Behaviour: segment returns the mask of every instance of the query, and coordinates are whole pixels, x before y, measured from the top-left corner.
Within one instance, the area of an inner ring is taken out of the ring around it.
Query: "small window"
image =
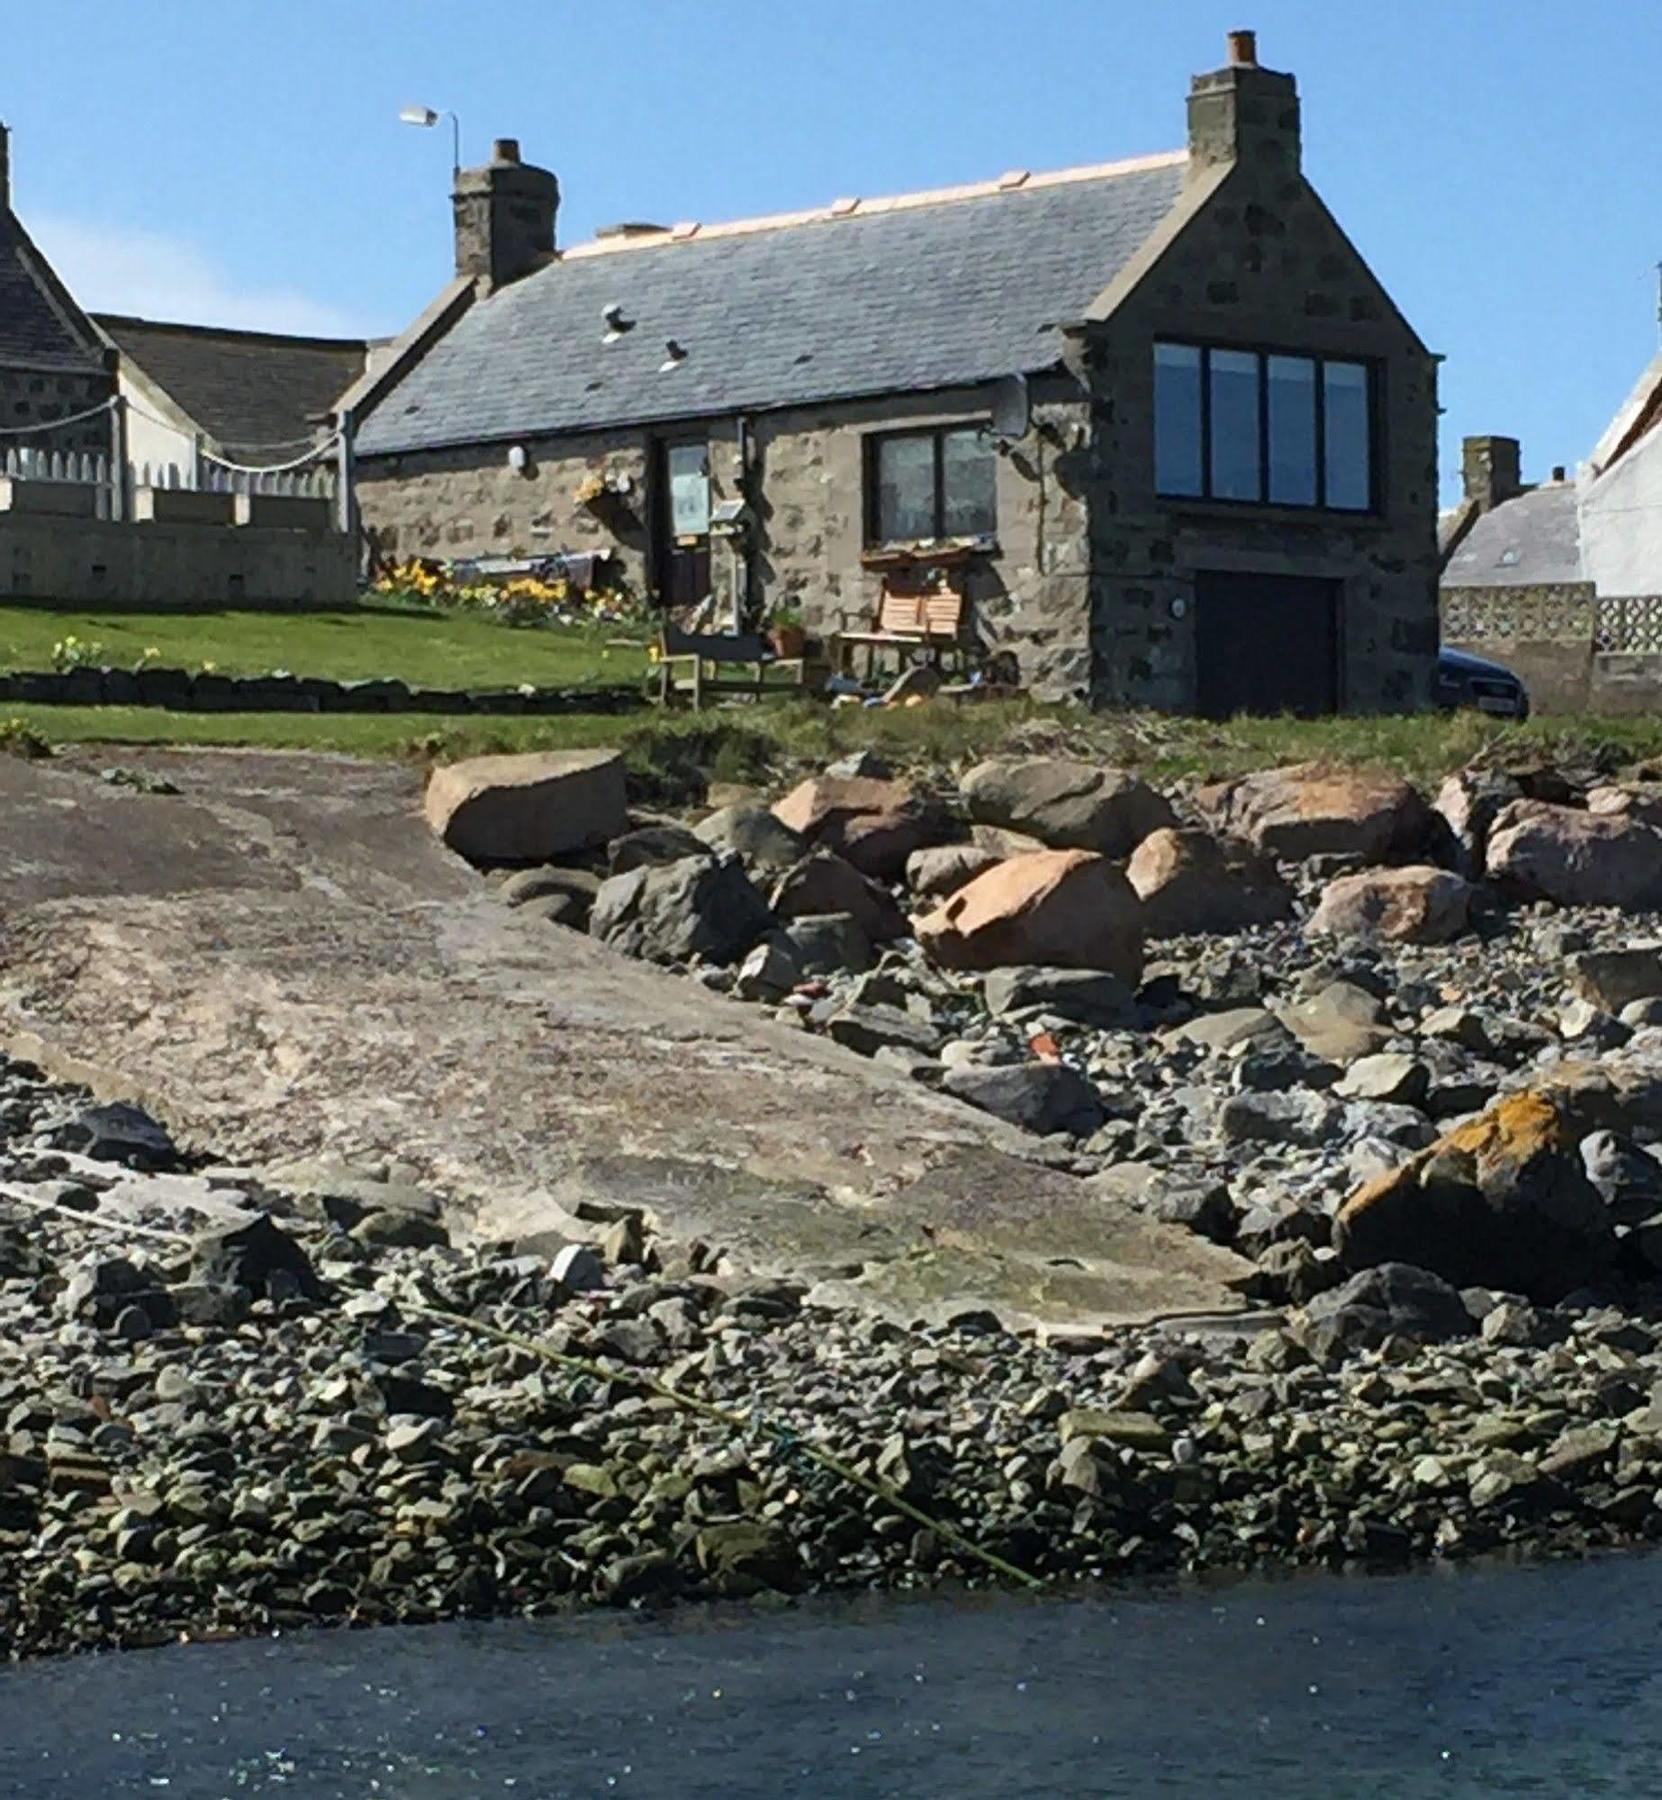
[[[709,465],[707,447],[702,444],[682,444],[667,446],[666,459],[672,535],[677,538],[706,535],[709,529],[710,509]]]
[[[930,539],[989,536],[996,531],[996,455],[990,437],[978,426],[882,435],[870,441],[868,468],[868,542],[901,543]]]
[[[1154,454],[1156,491],[1163,496],[1366,512],[1376,507],[1374,467],[1374,370],[1362,361],[1158,342],[1154,348]]]

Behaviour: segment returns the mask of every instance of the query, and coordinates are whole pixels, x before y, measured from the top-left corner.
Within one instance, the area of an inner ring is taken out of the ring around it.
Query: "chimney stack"
[[[1469,436],[1462,442],[1462,476],[1465,499],[1481,513],[1489,511],[1524,492],[1521,476],[1521,447],[1518,439],[1501,436]]]
[[[1222,164],[1248,163],[1263,173],[1297,176],[1301,165],[1300,110],[1294,77],[1259,66],[1255,31],[1243,29],[1228,33],[1225,67],[1193,78],[1188,104],[1189,136],[1189,173],[1192,177]]]
[[[10,210],[11,201],[9,151],[10,129],[4,123],[0,123],[0,211]]]
[[[484,166],[457,171],[453,196],[456,273],[480,280],[487,295],[543,266],[555,254],[555,225],[559,199],[558,181],[552,172],[522,163],[517,139],[501,138],[494,141],[491,162]]]

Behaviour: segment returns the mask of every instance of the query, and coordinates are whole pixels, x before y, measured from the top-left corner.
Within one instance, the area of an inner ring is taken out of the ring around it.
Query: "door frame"
[[[705,453],[707,489],[711,481],[709,432],[689,430],[654,433],[649,442],[648,468],[650,480],[649,527],[648,537],[651,584],[664,610],[677,603],[671,591],[671,577],[675,559],[683,550],[676,542],[672,526],[672,497],[668,460],[672,449],[698,445]],[[707,571],[706,593],[713,592],[713,565],[711,537],[707,529],[701,543]]]

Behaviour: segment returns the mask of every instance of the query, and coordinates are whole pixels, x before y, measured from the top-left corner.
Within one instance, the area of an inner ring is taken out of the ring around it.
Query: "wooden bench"
[[[659,633],[656,646],[657,702],[665,706],[678,696],[688,696],[695,711],[701,707],[706,695],[739,694],[760,698],[769,688],[800,687],[806,675],[803,658],[778,658],[761,634],[690,633],[666,621]],[[769,672],[786,674],[787,681],[768,682]],[[722,674],[724,670],[749,672],[741,674]]]
[[[960,671],[967,670],[970,648],[966,635],[966,599],[961,587],[949,572],[932,570],[921,578],[900,571],[884,577],[876,618],[866,630],[842,630],[833,638],[833,661],[839,673],[852,678],[859,651],[865,651],[865,675],[868,682],[874,677],[878,657],[888,649],[926,661],[938,668],[955,659]]]

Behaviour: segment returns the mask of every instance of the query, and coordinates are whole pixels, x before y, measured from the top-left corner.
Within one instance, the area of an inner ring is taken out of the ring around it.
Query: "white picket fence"
[[[286,470],[248,470],[221,465],[204,457],[199,468],[129,463],[128,490],[143,486],[177,490],[332,498],[336,490],[334,469],[322,464]],[[123,511],[110,457],[87,453],[11,447],[0,450],[0,476],[21,480],[88,485],[98,488],[97,517],[119,518]]]

